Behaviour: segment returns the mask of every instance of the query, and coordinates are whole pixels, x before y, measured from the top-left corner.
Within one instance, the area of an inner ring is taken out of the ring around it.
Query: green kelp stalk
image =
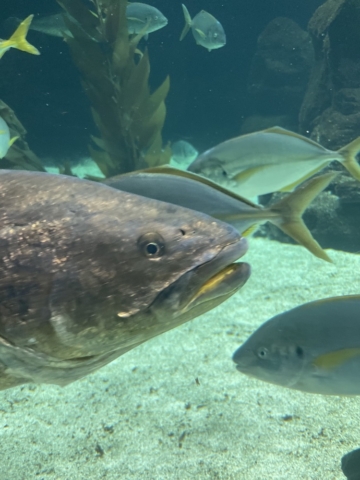
[[[128,32],[126,13],[127,0],[92,0],[94,11],[87,8],[81,0],[57,0],[68,14],[65,19],[72,36],[64,36],[69,45],[73,59],[82,76],[82,83],[85,91],[91,102],[93,118],[101,134],[101,138],[92,137],[97,148],[89,147],[91,156],[106,177],[128,172],[149,166],[155,166],[169,162],[171,154],[170,147],[162,148],[162,138],[161,133],[166,114],[165,99],[169,90],[169,78],[151,95],[149,85],[150,64],[147,49],[142,56],[137,47],[142,35],[130,38]]]
[[[16,141],[11,146],[5,156],[5,157],[0,160],[0,169],[13,169],[39,171],[45,171],[43,164],[40,160],[31,150],[25,140],[25,137],[27,132],[21,123],[17,118],[13,110],[4,102],[0,100],[0,115],[7,124],[9,128],[11,138],[17,137]]]

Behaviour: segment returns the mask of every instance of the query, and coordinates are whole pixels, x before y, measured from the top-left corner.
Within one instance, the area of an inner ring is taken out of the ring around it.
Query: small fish
[[[105,180],[105,184],[121,190],[196,210],[231,224],[244,236],[254,232],[260,224],[270,221],[316,256],[327,261],[331,261],[326,253],[315,240],[301,219],[301,215],[314,198],[335,178],[336,174],[330,173],[323,175],[311,180],[307,185],[302,186],[279,202],[269,208],[264,208],[220,187],[212,182],[189,172],[163,166],[113,177]]]
[[[194,37],[197,44],[204,47],[209,51],[223,47],[226,43],[226,36],[223,28],[220,22],[208,12],[202,10],[192,19],[186,6],[182,3],[182,7],[185,19],[185,26],[180,37],[181,42],[191,28]]]
[[[360,447],[344,455],[341,460],[341,468],[344,474],[348,480],[360,480]]]
[[[239,371],[262,380],[296,390],[326,395],[360,395],[360,324],[359,320],[360,304],[360,295],[333,297],[305,304],[276,316],[259,327],[232,356]]]
[[[135,34],[142,33],[146,39],[148,34],[160,29],[166,26],[168,22],[167,18],[157,9],[155,7],[142,3],[134,2],[136,3],[128,3],[126,10],[126,15],[128,23],[128,30],[129,34]],[[65,13],[59,13],[47,16],[35,18],[30,27],[30,29],[48,35],[63,38],[63,34],[70,36],[72,36],[64,21],[64,17],[69,16]],[[7,19],[7,23],[17,24],[21,21],[14,17]]]
[[[188,141],[180,140],[175,142],[171,145],[172,155],[170,164],[178,168],[187,169],[188,166],[194,161],[198,154],[198,152]]]
[[[105,185],[62,175],[0,169],[0,304],[0,390],[29,382],[65,385],[88,374],[149,339],[196,317],[221,303],[241,288],[250,276],[249,264],[235,262],[247,251],[247,242],[233,227],[201,213],[116,190]]]
[[[128,28],[129,34],[137,34],[141,33],[145,34],[144,37],[146,40],[148,34],[158,30],[166,26],[168,22],[167,18],[156,8],[150,5],[142,3],[135,2],[133,3],[129,3],[126,9],[126,15],[128,23]]]
[[[339,161],[355,179],[360,180],[360,169],[356,157],[360,149],[360,136],[356,139],[338,151],[331,151],[312,140],[298,134],[279,127],[274,127],[269,129],[237,137],[224,142],[199,155],[195,161],[187,169],[204,176],[248,198],[253,198],[261,195],[278,191],[289,191],[322,169],[334,160]]]
[[[11,48],[15,48],[19,50],[24,51],[31,54],[38,55],[41,54],[34,46],[27,42],[26,37],[32,20],[35,15],[29,15],[26,19],[22,21],[8,40],[0,40],[0,60],[5,53]]]
[[[9,149],[12,145],[19,137],[17,136],[11,138],[9,128],[7,124],[4,119],[0,116],[0,159],[4,158],[6,155]]]

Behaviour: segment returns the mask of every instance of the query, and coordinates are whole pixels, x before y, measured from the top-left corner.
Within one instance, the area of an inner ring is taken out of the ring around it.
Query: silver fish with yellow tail
[[[255,378],[289,388],[324,395],[360,395],[360,295],[333,297],[305,304],[276,316],[269,320],[258,328],[233,355],[233,359],[239,371]]]
[[[292,191],[295,187],[321,170],[334,160],[340,162],[354,178],[360,181],[360,168],[356,157],[360,150],[360,136],[349,144],[337,151],[327,149],[311,139],[279,127],[274,127],[269,129],[237,137],[226,141],[200,154],[188,168],[188,170],[206,177],[235,192],[248,198],[252,198],[277,191]]]
[[[335,178],[336,174],[328,173],[313,179],[277,203],[268,208],[264,208],[219,186],[215,183],[200,176],[175,168],[163,166],[113,177],[105,180],[106,184],[115,188],[202,212],[213,217],[231,224],[244,236],[251,234],[263,223],[269,221],[306,248],[316,256],[327,261],[331,261],[326,253],[312,236],[301,218],[304,211],[316,196]]]

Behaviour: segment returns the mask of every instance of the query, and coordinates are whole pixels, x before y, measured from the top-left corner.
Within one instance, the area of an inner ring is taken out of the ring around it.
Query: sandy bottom
[[[197,479],[278,480],[329,480],[344,479],[340,469],[341,455],[360,446],[360,398],[325,397],[288,390],[248,378],[236,371],[230,356],[256,327],[273,315],[307,301],[328,296],[360,292],[360,255],[329,251],[335,263],[331,265],[314,258],[303,248],[253,238],[246,259],[252,264],[253,272],[248,284],[236,295],[215,310],[183,326],[145,343],[96,373],[65,388],[29,385],[0,392],[0,480],[65,479],[69,480],[86,479],[131,479],[178,480]]]

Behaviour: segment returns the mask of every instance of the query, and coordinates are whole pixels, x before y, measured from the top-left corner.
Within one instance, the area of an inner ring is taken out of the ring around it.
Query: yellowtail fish
[[[356,156],[360,149],[360,136],[349,144],[337,151],[327,149],[311,139],[279,127],[274,127],[269,129],[237,137],[224,142],[199,155],[195,161],[187,169],[204,176],[246,197],[251,198],[261,195],[278,191],[291,191],[298,185],[322,169],[334,160],[339,161],[355,179],[360,180],[360,168],[357,161]]]
[[[198,45],[205,47],[209,51],[223,47],[226,43],[226,36],[223,28],[220,22],[208,12],[202,10],[192,19],[186,6],[182,3],[182,7],[185,19],[185,25],[180,38],[180,42],[184,38],[190,29],[191,29],[195,40]]]
[[[276,316],[259,327],[233,355],[233,359],[239,371],[264,381],[307,392],[328,395],[360,395],[360,295],[333,297],[305,304]]]
[[[30,15],[23,21],[20,24],[12,35],[8,40],[0,40],[0,58],[11,48],[15,48],[19,50],[24,51],[31,54],[39,55],[40,53],[34,46],[27,42],[26,37],[32,20],[35,15]]]
[[[7,124],[4,119],[0,116],[0,159],[4,158],[6,155],[8,151],[11,146],[19,137],[15,136],[16,137],[11,138],[9,128]]]
[[[314,198],[335,178],[336,174],[328,173],[313,179],[306,185],[301,187],[276,204],[268,208],[264,208],[233,193],[206,179],[192,173],[169,167],[163,166],[122,175],[107,179],[105,183],[114,188],[199,211],[206,214],[231,224],[244,236],[254,232],[260,224],[270,221],[316,256],[325,260],[330,261],[329,257],[316,241],[301,219],[301,215]]]

